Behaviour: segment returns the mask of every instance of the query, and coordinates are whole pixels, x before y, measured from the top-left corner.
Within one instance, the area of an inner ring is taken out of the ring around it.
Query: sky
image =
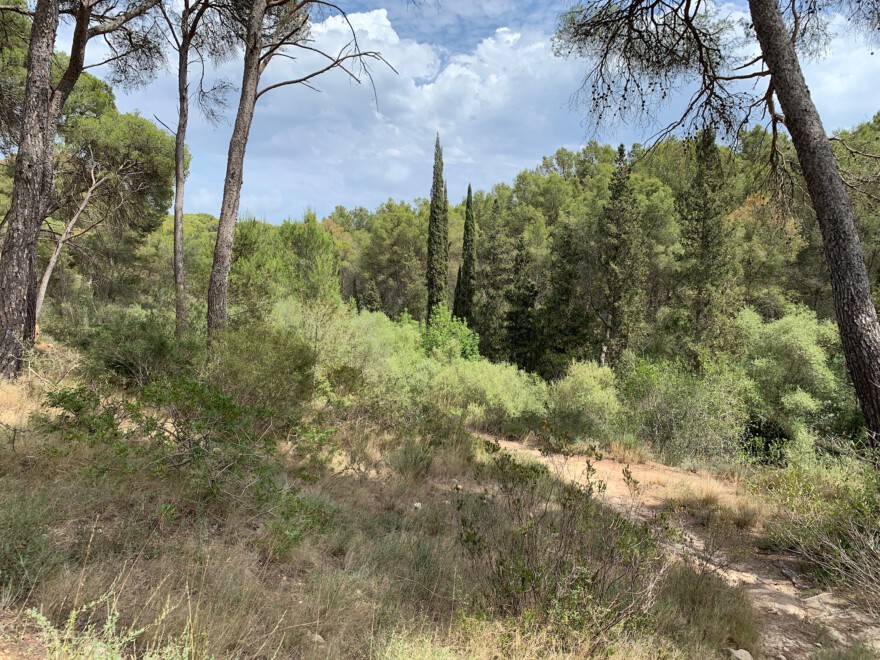
[[[273,222],[300,218],[308,206],[324,217],[338,205],[372,209],[388,199],[409,200],[430,195],[434,136],[440,134],[451,203],[464,199],[469,182],[476,190],[512,180],[518,172],[535,166],[562,146],[575,151],[591,139],[614,144],[646,143],[657,127],[621,124],[596,130],[572,100],[586,70],[584,61],[560,59],[553,54],[552,39],[558,14],[568,8],[568,0],[427,0],[416,6],[408,0],[351,0],[344,4],[363,49],[379,51],[387,63],[371,63],[372,84],[356,84],[340,71],[333,71],[314,81],[318,91],[299,86],[282,88],[266,95],[258,102],[246,159],[240,212]],[[842,34],[832,41],[824,59],[805,63],[807,81],[828,131],[847,128],[871,119],[880,109],[878,62],[872,48],[851,35]],[[215,127],[193,113],[187,140],[192,156],[185,211],[219,214],[228,142],[238,97],[230,93],[224,119]],[[121,111],[135,111],[173,127],[176,122],[176,82],[169,71],[143,89],[117,92],[117,105]],[[316,44],[332,48],[348,40],[348,28],[336,17],[313,26]],[[270,83],[308,69],[309,61],[276,60],[263,76]],[[225,64],[211,74],[237,83],[241,75],[241,60]],[[677,107],[674,99],[664,115],[671,117]]]

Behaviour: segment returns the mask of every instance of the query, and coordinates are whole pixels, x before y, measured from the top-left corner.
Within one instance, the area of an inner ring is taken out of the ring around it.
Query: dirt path
[[[796,660],[809,658],[822,648],[842,648],[860,642],[880,651],[880,622],[853,608],[849,602],[831,593],[812,589],[805,577],[797,573],[797,562],[791,557],[761,553],[756,551],[739,560],[726,559],[718,570],[731,584],[744,584],[757,609],[764,656],[776,660]],[[592,465],[595,472],[591,478],[605,483],[604,498],[610,506],[623,513],[643,517],[668,510],[671,502],[687,493],[710,494],[721,502],[733,503],[748,496],[738,483],[649,462],[629,466],[631,475],[639,483],[634,494],[623,473],[626,465],[606,456]],[[587,471],[590,463],[586,457],[543,456],[537,449],[520,443],[490,438],[498,441],[503,449],[545,464],[563,479],[580,483],[589,478]],[[692,518],[683,520],[685,534],[680,549],[682,553],[705,557],[706,531]],[[754,548],[754,540],[743,534],[742,542]],[[719,559],[707,558],[717,566]]]

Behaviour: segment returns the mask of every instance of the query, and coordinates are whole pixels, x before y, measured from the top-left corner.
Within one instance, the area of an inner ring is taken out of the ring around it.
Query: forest
[[[602,144],[559,149],[491,189],[450,189],[442,132],[435,133],[422,197],[268,219],[241,212],[247,146],[262,96],[330,74],[370,85],[370,65],[395,65],[360,44],[354,25],[344,49],[320,51],[320,65],[286,68],[282,82],[264,72],[319,48],[311,32],[323,20],[348,17],[346,3],[281,0],[0,0],[0,658],[37,658],[698,658],[860,660],[880,655],[880,122],[880,107],[869,121],[826,135],[799,66],[831,27],[817,13],[826,3],[750,0],[748,34],[760,54],[747,63],[728,54],[732,29],[711,5],[673,1],[661,13],[647,0],[594,0],[558,11],[555,55],[580,61],[586,71],[578,109],[595,122],[649,112],[652,99],[688,79],[698,89],[676,123],[648,144]],[[204,166],[187,148],[188,123],[213,124],[227,106],[233,115],[219,215],[191,212],[184,194],[189,173]],[[119,92],[150,83],[163,68],[175,76],[176,127],[117,109]],[[826,4],[863,32],[880,26],[875,2]],[[212,84],[205,67],[233,61],[242,80]],[[750,97],[731,86],[743,80],[763,86]],[[109,55],[97,66],[85,55],[100,46]]]

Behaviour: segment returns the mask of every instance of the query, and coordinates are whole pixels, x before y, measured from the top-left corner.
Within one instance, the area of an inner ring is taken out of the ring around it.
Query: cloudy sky
[[[596,134],[569,100],[580,84],[584,63],[554,58],[551,41],[557,15],[567,7],[568,0],[428,0],[418,7],[405,0],[353,0],[345,4],[363,49],[378,50],[394,70],[378,62],[371,66],[374,85],[356,85],[337,70],[315,81],[318,91],[292,86],[268,94],[259,101],[247,155],[241,211],[275,222],[300,216],[309,205],[323,217],[337,205],[374,207],[389,198],[409,200],[429,195],[434,135],[441,134],[451,201],[463,198],[469,182],[483,190],[500,181],[510,182],[519,171],[533,167],[561,146],[576,150],[592,137],[612,144],[645,142],[653,132],[650,127],[616,126]],[[848,127],[870,119],[880,108],[877,61],[872,48],[847,34],[833,40],[827,58],[806,65],[807,78],[828,130]],[[187,193],[187,212],[219,213],[226,152],[237,95],[232,93],[226,120],[214,127],[194,117],[188,139],[193,158]],[[119,108],[175,125],[176,82],[167,74],[144,89],[118,95]],[[314,27],[315,43],[331,47],[348,39],[347,28],[336,18]],[[278,60],[266,74],[269,83],[301,70],[310,63]],[[217,74],[235,81],[240,77],[239,62],[224,65]]]

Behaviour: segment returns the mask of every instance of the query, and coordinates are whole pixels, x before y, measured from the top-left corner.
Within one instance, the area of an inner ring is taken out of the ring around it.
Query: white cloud
[[[506,180],[563,146],[576,149],[586,136],[579,112],[570,108],[569,99],[580,84],[584,63],[554,58],[547,27],[524,27],[526,17],[512,0],[444,0],[444,11],[423,17],[442,25],[478,14],[485,36],[469,45],[454,47],[455,40],[434,43],[404,35],[383,8],[349,15],[362,48],[379,51],[396,72],[376,61],[370,65],[377,97],[369,83],[357,85],[337,70],[314,81],[320,92],[293,86],[269,93],[258,103],[246,165],[241,209],[274,220],[298,216],[308,204],[324,215],[337,204],[374,207],[389,197],[408,199],[429,194],[435,131],[441,134],[451,197],[455,202],[463,196],[470,181],[479,189]],[[874,62],[865,47],[849,39],[835,39],[831,57],[806,68],[809,83],[829,129],[848,126],[871,117],[880,107],[880,88],[873,81]],[[188,210],[218,213],[228,136],[237,95],[232,94],[228,121],[216,129],[202,125],[194,118],[189,141],[193,157]],[[166,123],[174,124],[174,83],[168,76],[145,91],[120,98],[122,108],[141,107],[147,117],[156,114]],[[351,39],[347,24],[333,17],[313,29],[317,45],[333,50]],[[277,60],[266,74],[267,84],[306,71],[312,62],[307,55],[299,61]],[[644,140],[649,134],[628,130],[604,137],[627,143]],[[235,81],[240,76],[239,63],[226,64],[220,73]]]

